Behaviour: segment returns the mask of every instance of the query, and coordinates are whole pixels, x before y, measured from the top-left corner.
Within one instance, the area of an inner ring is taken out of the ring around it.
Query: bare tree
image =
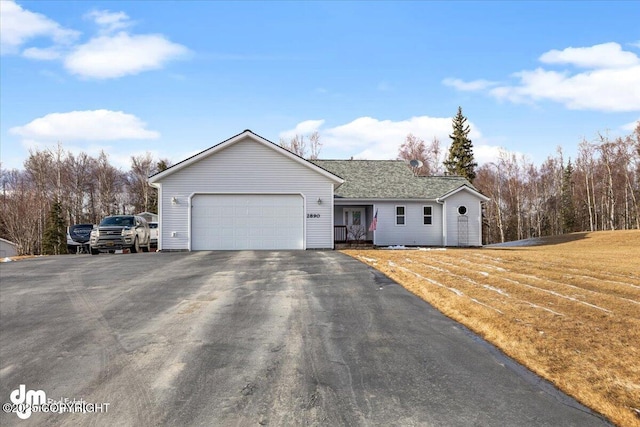
[[[594,191],[593,176],[595,168],[594,167],[594,146],[585,140],[583,140],[579,146],[578,157],[576,161],[576,175],[580,178],[576,180],[577,184],[577,192],[586,195],[586,210],[588,214],[589,227],[589,231],[595,231],[597,222],[596,211],[594,204]]]
[[[429,174],[434,175],[444,175],[444,168],[443,164],[444,158],[439,139],[435,135],[427,150],[427,161]]]
[[[288,140],[280,137],[279,145],[298,156],[312,160],[318,159],[322,146],[320,139],[320,135],[318,131],[315,131],[305,139],[305,136],[297,134]]]
[[[156,164],[150,152],[146,152],[144,155],[134,156],[131,157],[131,168],[127,176],[126,182],[129,193],[129,203],[134,206],[136,212],[154,211],[158,210],[155,206],[151,207],[152,193],[153,188],[149,185],[148,178],[155,170]]]
[[[320,135],[318,131],[314,131],[309,137],[309,143],[310,151],[309,160],[318,160],[319,156],[322,146],[322,142],[320,140]]]
[[[107,154],[102,150],[95,164],[95,168],[93,174],[97,189],[98,209],[96,218],[94,216],[94,222],[98,222],[101,217],[117,213],[122,212],[118,198],[119,194],[123,193],[123,185],[125,181],[124,174],[109,163]]]
[[[68,212],[69,225],[91,221],[90,211],[91,189],[92,178],[91,173],[94,168],[95,159],[83,152],[76,156],[69,153],[63,166],[66,172],[67,179],[66,184],[67,188],[66,192],[69,196],[66,208]]]
[[[37,207],[40,206],[38,193],[28,173],[14,169],[3,174],[3,201],[0,213],[0,221],[2,225],[3,237],[17,244],[18,254],[35,254],[40,253],[41,239],[42,233],[39,228],[41,214]]]
[[[485,205],[483,222],[486,230],[485,243],[505,242],[505,234],[503,216],[503,212],[505,205],[502,196],[503,180],[500,168],[496,163],[488,163],[483,165],[478,169],[476,179],[473,184],[484,194],[488,196],[491,200]]]

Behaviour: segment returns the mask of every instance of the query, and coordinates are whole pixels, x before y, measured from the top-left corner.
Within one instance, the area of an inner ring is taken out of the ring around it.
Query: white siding
[[[446,218],[446,233],[445,246],[460,246],[460,239],[458,226],[459,218],[458,208],[464,205],[467,209],[466,215],[468,218],[468,246],[482,246],[481,235],[481,202],[478,197],[464,190],[462,190],[448,197],[444,203],[444,207],[447,213]]]
[[[17,249],[15,244],[4,239],[0,239],[0,258],[16,256],[17,254]]]
[[[413,201],[409,202],[397,201],[399,202],[376,202],[372,211],[378,210],[378,214],[377,229],[374,234],[374,244],[379,246],[402,245],[431,246],[443,246],[442,233],[442,207],[439,203],[433,202],[417,202]],[[405,206],[405,225],[396,225],[396,206]],[[423,225],[423,206],[432,206],[432,225]]]
[[[192,196],[196,194],[301,194],[305,198],[306,248],[333,248],[333,182],[324,176],[250,138],[246,138],[216,153],[161,179],[162,194],[160,211],[162,215],[161,224],[161,249],[168,250],[189,249],[190,217],[189,205]],[[318,214],[320,217],[306,218],[310,214]],[[171,203],[175,196],[177,203]],[[321,204],[316,203],[320,197]]]

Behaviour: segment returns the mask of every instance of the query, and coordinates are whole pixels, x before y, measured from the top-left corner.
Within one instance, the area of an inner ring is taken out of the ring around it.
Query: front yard
[[[538,374],[554,383],[560,389],[622,426],[640,426],[640,291],[640,230],[610,232],[582,233],[546,240],[543,246],[505,248],[406,250],[347,250],[343,252],[381,271],[450,317],[465,325]]]

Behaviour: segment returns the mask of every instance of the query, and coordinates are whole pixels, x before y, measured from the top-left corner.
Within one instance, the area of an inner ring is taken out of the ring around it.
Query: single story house
[[[332,249],[337,241],[354,240],[367,240],[378,246],[398,245],[427,246],[480,246],[482,241],[481,203],[489,200],[462,177],[417,177],[403,161],[345,160],[307,160],[247,130],[150,177],[150,184],[159,190],[158,212],[160,227],[158,250],[171,251],[177,250],[306,249]]]
[[[1,238],[0,239],[0,258],[11,257],[16,256],[18,255],[18,251],[17,244],[14,243],[8,240]]]

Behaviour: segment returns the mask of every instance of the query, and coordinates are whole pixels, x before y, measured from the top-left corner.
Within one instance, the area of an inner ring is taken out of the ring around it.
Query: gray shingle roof
[[[446,194],[464,185],[474,188],[466,179],[456,176],[442,176],[416,177],[403,160],[314,160],[311,162],[346,180],[335,192],[336,198],[386,199],[429,199],[433,200]]]

